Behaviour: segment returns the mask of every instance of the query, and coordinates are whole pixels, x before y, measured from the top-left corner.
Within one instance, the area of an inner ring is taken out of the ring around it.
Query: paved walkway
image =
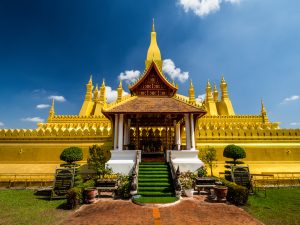
[[[222,203],[209,203],[204,201],[205,196],[196,196],[193,198],[185,198],[177,204],[169,206],[152,207],[148,206],[139,206],[128,201],[119,200],[103,199],[92,205],[85,205],[75,212],[60,225],[63,225],[112,225],[192,225],[196,224],[215,225],[261,225],[262,223],[256,220],[243,210],[235,206]]]

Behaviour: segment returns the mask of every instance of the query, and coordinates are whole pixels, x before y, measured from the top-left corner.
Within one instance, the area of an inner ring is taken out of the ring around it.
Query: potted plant
[[[96,197],[98,193],[97,188],[95,188],[95,181],[92,179],[87,181],[84,184],[84,190],[85,202],[89,204],[92,203],[94,203],[96,201]]]
[[[184,190],[184,192],[187,197],[191,197],[193,196],[194,188],[194,179],[196,178],[196,174],[193,173],[189,171],[185,172],[182,172],[179,177],[179,180],[183,190]]]
[[[217,196],[217,201],[219,202],[226,201],[227,191],[228,193],[228,188],[226,186],[220,185],[216,185],[214,188],[215,195]]]

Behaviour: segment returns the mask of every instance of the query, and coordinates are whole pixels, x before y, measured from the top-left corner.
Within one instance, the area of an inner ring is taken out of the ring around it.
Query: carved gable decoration
[[[157,68],[155,64],[156,63],[152,63],[143,77],[135,84],[130,88],[130,90],[133,95],[140,96],[149,96],[153,97],[154,96],[162,96],[171,97],[176,93],[177,89],[177,88],[170,84]]]

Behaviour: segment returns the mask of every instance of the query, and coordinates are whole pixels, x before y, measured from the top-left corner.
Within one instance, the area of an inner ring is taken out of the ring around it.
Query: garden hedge
[[[232,182],[228,181],[224,179],[221,179],[221,180],[224,185],[228,187],[228,191],[226,199],[230,202],[236,205],[243,205],[247,203],[249,194],[249,190],[245,187],[238,185]]]

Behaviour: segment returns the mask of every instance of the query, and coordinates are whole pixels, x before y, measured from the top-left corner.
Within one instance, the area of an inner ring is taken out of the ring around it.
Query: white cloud
[[[183,8],[185,12],[189,12],[190,10],[195,14],[198,16],[203,17],[209,14],[217,11],[220,9],[221,5],[223,2],[227,3],[236,4],[240,2],[240,0],[178,0],[179,6],[180,4]]]
[[[106,95],[108,103],[110,103],[116,100],[117,99],[117,95],[118,95],[116,90],[111,90],[113,89],[109,86],[106,86]],[[122,95],[124,96],[129,94],[129,93],[123,90],[123,91]]]
[[[300,122],[291,122],[290,125],[293,126],[299,126],[300,124]]]
[[[128,83],[135,82],[140,75],[141,74],[140,71],[136,70],[129,70],[131,71],[127,71],[120,73],[119,78],[120,80],[124,80]]]
[[[48,104],[39,104],[35,107],[38,109],[43,109],[48,108],[51,106]]]
[[[58,96],[52,95],[47,98],[49,99],[54,99],[56,101],[61,102],[65,102],[66,100],[64,96]]]
[[[0,121],[0,127],[3,127],[4,125],[4,123]]]
[[[44,119],[43,119],[39,117],[29,117],[25,118],[20,119],[24,122],[35,122],[39,123],[44,122]]]
[[[189,78],[189,73],[187,72],[181,72],[181,69],[176,67],[174,63],[171,59],[165,59],[163,62],[163,72],[170,76],[172,80],[178,79],[179,81],[183,83],[184,82]]]
[[[295,95],[288,97],[284,99],[281,103],[282,104],[293,101],[296,101],[300,99],[300,97],[298,95]]]
[[[196,101],[201,102],[203,102],[205,100],[206,94],[201,94],[203,95],[198,95],[198,98],[197,96]]]

